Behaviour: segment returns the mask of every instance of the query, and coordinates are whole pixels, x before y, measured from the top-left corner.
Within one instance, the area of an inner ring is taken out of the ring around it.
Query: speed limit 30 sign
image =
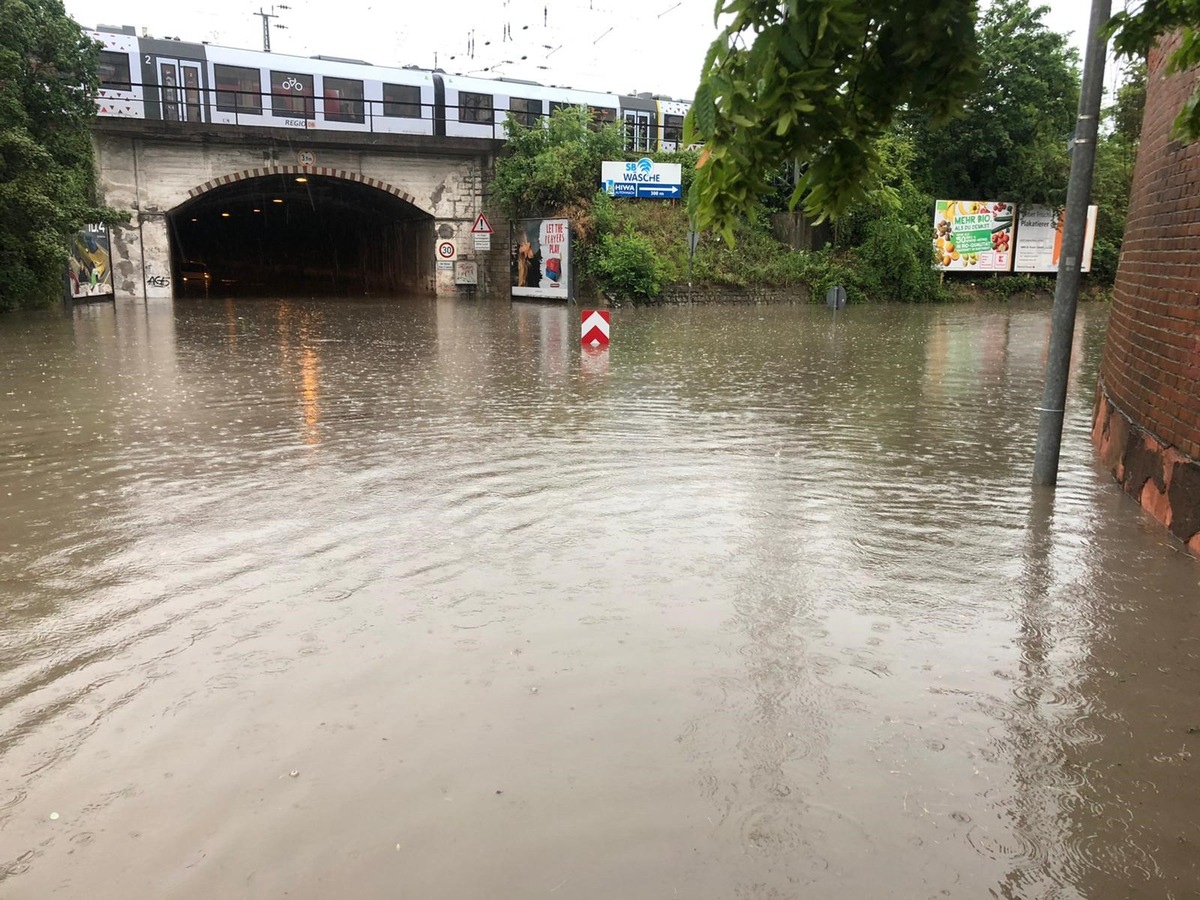
[[[456,259],[456,246],[453,240],[440,240],[437,245],[437,259],[447,261]]]

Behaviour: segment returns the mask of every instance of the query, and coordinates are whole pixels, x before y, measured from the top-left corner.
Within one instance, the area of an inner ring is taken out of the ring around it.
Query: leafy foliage
[[[1108,25],[1108,33],[1115,35],[1114,48],[1119,54],[1136,59],[1144,59],[1161,36],[1179,31],[1180,42],[1167,59],[1166,74],[1183,72],[1200,65],[1200,0],[1145,0],[1136,12],[1124,11],[1113,16]],[[1174,136],[1180,140],[1191,142],[1200,139],[1200,85],[1179,112],[1173,127]]]
[[[1031,6],[1030,0],[994,0],[985,13],[979,26],[979,46],[982,63],[980,89],[968,100],[963,120],[938,125],[916,115],[907,116],[908,131],[916,147],[916,181],[927,193],[940,198],[980,198],[1055,205],[1064,204],[1070,164],[1067,146],[1078,108],[1079,80],[1076,55],[1064,36],[1052,31],[1041,21],[1048,8]]]
[[[496,200],[510,218],[556,214],[573,204],[589,204],[596,190],[602,161],[620,159],[624,156],[622,134],[616,125],[594,126],[588,111],[585,107],[566,107],[553,111],[546,127],[524,127],[510,114],[507,124],[509,138],[502,158],[498,161],[492,186]]]
[[[60,0],[0,0],[0,273],[0,310],[47,304],[61,293],[68,238],[86,222],[116,222],[120,217],[113,211],[94,205],[93,155],[89,125],[95,114],[94,97],[97,86],[98,48],[66,14]]]
[[[1136,147],[1139,141],[1146,100],[1147,84],[1147,69],[1144,59],[1133,63],[1126,68],[1122,84],[1118,87],[1114,104],[1105,111],[1105,115],[1111,120],[1113,134],[1131,147]]]
[[[1112,127],[1097,143],[1092,189],[1092,202],[1098,206],[1097,224],[1089,280],[1110,284],[1115,280],[1125,226],[1134,165],[1139,139],[1146,92],[1146,69],[1144,65],[1134,65],[1128,68],[1113,105],[1104,110],[1104,117]]]
[[[607,234],[602,237],[594,265],[594,270],[601,280],[606,291],[618,299],[649,299],[660,295],[663,286],[664,264],[648,239],[628,227],[624,233],[618,236]]]
[[[708,52],[693,105],[685,121],[685,143],[700,141],[705,144],[695,185],[688,196],[694,221],[700,229],[714,228],[732,241],[736,220],[752,211],[769,188],[769,178],[781,165],[795,161],[803,168],[790,202],[816,217],[836,216],[869,192],[880,159],[873,146],[902,106],[927,112],[935,122],[951,116],[974,89],[978,64],[975,36],[976,3],[965,0],[744,0],[720,0],[716,12],[731,18]]]

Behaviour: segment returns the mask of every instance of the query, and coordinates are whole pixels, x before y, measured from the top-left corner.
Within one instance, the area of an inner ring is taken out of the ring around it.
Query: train
[[[412,66],[386,67],[359,60],[323,56],[303,57],[138,35],[133,26],[100,26],[85,32],[100,43],[100,85],[96,100],[98,116],[190,124],[462,138],[506,139],[509,113],[522,127],[541,127],[559,106],[586,106],[596,122],[620,123],[629,152],[673,151],[681,148],[687,102],[647,93],[619,95],[505,78],[477,78]]]

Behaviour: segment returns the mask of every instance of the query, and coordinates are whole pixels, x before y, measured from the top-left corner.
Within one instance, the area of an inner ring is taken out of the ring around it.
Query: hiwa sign
[[[678,199],[682,197],[682,165],[674,163],[660,163],[644,157],[634,162],[604,161],[602,165],[601,184],[607,195],[619,198],[665,199]]]

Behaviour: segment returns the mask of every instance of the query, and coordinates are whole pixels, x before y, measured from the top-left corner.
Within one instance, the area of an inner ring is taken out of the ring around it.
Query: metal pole
[[[1080,270],[1094,165],[1107,42],[1101,31],[1110,18],[1111,0],[1093,0],[1066,202],[1062,250],[1058,268],[1052,315],[1052,325],[1036,447],[1033,484],[1054,486],[1057,478],[1071,351],[1080,281]]]
[[[274,8],[272,5],[270,13],[263,12],[261,8],[255,15],[261,16],[263,25],[263,51],[269,53],[271,49],[270,44],[270,25],[269,20],[278,17],[274,12]]]

